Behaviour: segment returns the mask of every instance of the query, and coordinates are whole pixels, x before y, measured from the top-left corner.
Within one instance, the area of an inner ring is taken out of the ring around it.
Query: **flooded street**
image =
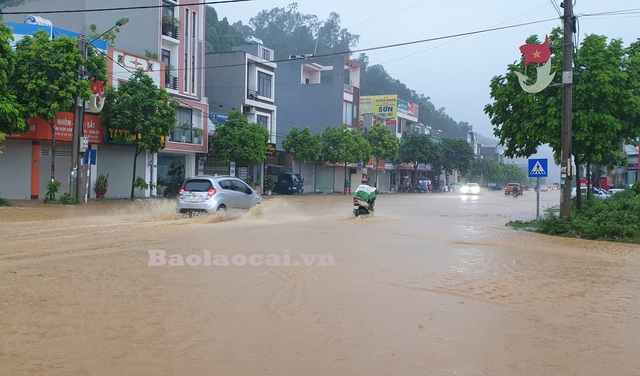
[[[0,375],[491,375],[638,375],[640,336],[640,246],[559,238],[513,230],[504,224],[510,220],[535,218],[535,191],[515,199],[497,191],[469,197],[450,194],[389,194],[379,196],[374,217],[354,219],[350,197],[340,195],[272,196],[251,211],[190,218],[175,214],[172,202],[159,200],[138,203],[104,202],[75,207],[24,202],[0,211]],[[559,204],[559,192],[542,192],[540,209]]]

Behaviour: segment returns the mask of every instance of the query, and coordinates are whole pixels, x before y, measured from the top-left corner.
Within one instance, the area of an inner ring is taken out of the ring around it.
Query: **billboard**
[[[397,122],[398,104],[397,95],[382,95],[380,96],[364,96],[360,97],[360,121],[364,121],[363,114],[372,114],[384,117],[387,126],[395,126]]]

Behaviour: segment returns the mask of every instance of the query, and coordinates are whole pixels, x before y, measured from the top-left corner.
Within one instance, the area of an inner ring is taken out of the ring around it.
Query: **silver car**
[[[185,179],[179,192],[176,207],[177,213],[185,213],[202,212],[211,213],[232,208],[243,209],[248,209],[257,204],[261,203],[262,198],[259,193],[254,190],[242,180],[231,176],[196,176]]]

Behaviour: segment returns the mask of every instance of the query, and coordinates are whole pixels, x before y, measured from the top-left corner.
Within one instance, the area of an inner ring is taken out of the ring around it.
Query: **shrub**
[[[47,193],[46,191],[44,202],[47,203],[57,203],[56,196],[57,193],[60,187],[61,183],[57,181],[52,180],[47,183]]]
[[[68,193],[64,193],[60,198],[58,201],[60,204],[69,205],[76,205],[78,204],[78,200],[74,197],[72,196]]]

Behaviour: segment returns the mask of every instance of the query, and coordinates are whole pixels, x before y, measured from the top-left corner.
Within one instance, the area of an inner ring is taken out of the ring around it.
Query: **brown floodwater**
[[[253,210],[189,218],[174,213],[173,202],[159,199],[140,202],[95,202],[72,207],[22,201],[0,211],[0,375],[512,375],[639,375],[640,371],[640,246],[559,238],[510,229],[505,222],[536,217],[535,191],[515,199],[496,191],[476,196],[445,194],[391,194],[379,196],[375,216],[353,219],[350,197],[339,195],[271,196]],[[558,192],[542,192],[540,210],[559,204]]]

